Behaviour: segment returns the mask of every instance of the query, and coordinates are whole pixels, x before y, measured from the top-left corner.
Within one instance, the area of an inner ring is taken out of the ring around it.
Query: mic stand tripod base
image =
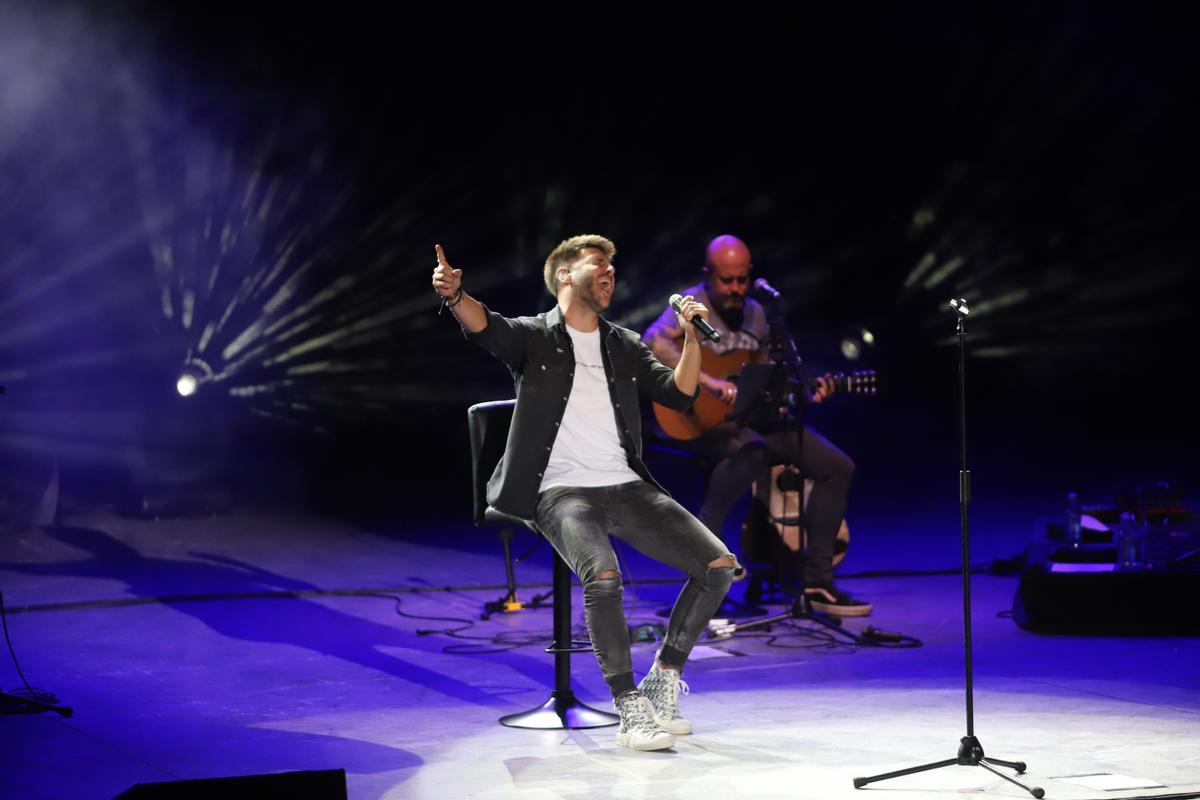
[[[0,714],[26,714],[39,713],[45,711],[52,711],[65,718],[70,718],[73,714],[73,708],[31,698],[0,691]]]
[[[506,581],[506,594],[496,600],[485,603],[480,619],[486,621],[494,614],[501,613],[511,613],[529,608],[535,609],[543,606],[545,600],[552,596],[552,591],[536,595],[530,603],[521,602],[517,594],[517,589],[511,545],[513,537],[513,529],[506,527],[499,532],[503,545],[505,561]]]
[[[722,639],[730,637],[740,630],[786,621],[800,619],[808,619],[826,627],[853,636],[843,629],[840,618],[813,610],[811,603],[806,595],[802,592],[793,601],[789,610],[778,614],[738,623],[729,623],[710,626],[708,633],[709,638]]]
[[[745,601],[739,601],[726,596],[713,614],[713,618],[718,620],[734,618],[759,617],[768,613],[767,609]],[[669,606],[657,610],[656,615],[662,618],[670,617],[674,609]]]
[[[1020,787],[1039,800],[1044,797],[1044,789],[1027,784],[1001,771],[996,767],[1004,767],[1015,770],[1018,775],[1025,772],[1026,766],[1025,762],[1014,762],[986,757],[979,741],[974,735],[962,737],[957,757],[888,773],[867,777],[853,779],[853,785],[857,790],[870,783],[955,765],[983,767],[999,777]]]

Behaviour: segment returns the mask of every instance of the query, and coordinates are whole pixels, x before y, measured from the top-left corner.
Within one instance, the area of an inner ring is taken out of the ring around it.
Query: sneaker
[[[656,652],[653,667],[639,684],[638,690],[653,706],[655,719],[660,727],[671,734],[678,735],[689,735],[693,728],[689,721],[681,717],[679,709],[679,696],[689,694],[690,689],[678,672],[660,667]]]
[[[831,585],[821,587],[806,587],[805,595],[814,610],[838,616],[849,617],[867,616],[872,612],[872,605],[865,601],[854,598]]]
[[[630,692],[614,700],[614,706],[619,714],[620,720],[617,736],[617,745],[637,750],[648,751],[672,748],[675,743],[675,737],[660,727],[656,720],[654,709],[649,700],[638,692]]]

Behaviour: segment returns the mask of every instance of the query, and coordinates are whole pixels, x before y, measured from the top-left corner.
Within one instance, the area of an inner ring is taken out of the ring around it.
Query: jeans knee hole
[[[610,595],[622,593],[623,589],[623,583],[619,575],[613,577],[595,578],[583,585],[585,593]]]

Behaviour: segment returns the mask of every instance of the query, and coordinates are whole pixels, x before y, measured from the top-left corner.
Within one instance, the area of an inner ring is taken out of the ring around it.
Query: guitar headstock
[[[854,394],[874,396],[878,393],[877,373],[872,370],[860,370],[849,374],[837,373],[833,376],[835,386],[838,391],[844,391]]]

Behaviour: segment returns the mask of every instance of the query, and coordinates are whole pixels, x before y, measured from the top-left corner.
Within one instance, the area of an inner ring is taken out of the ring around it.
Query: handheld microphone
[[[697,314],[691,320],[691,324],[702,334],[712,342],[719,342],[722,336],[704,319]],[[678,313],[680,310],[683,298],[678,294],[672,294],[669,300],[670,306]]]
[[[754,281],[753,285],[756,291],[769,297],[774,300],[780,300],[781,294],[768,283],[765,279],[760,277]]]

